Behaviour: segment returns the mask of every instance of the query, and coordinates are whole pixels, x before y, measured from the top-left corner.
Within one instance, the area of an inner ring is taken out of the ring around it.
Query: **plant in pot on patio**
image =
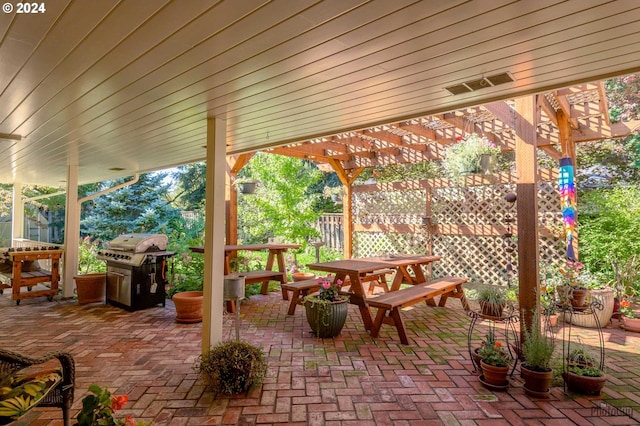
[[[521,367],[521,373],[525,383],[524,386],[525,393],[531,396],[547,398],[550,392],[550,387],[553,377],[552,361],[555,348],[555,342],[553,336],[546,334],[541,327],[540,316],[538,312],[533,314],[531,330],[524,329],[524,340],[521,345],[524,361]]]
[[[606,376],[602,368],[595,365],[595,358],[583,347],[579,347],[570,351],[567,357],[567,367],[562,376],[569,390],[576,393],[590,395],[599,395],[606,382]]]
[[[586,301],[588,294],[588,288],[580,281],[579,276],[585,265],[579,262],[567,259],[565,265],[559,266],[559,272],[561,275],[562,281],[562,285],[557,287],[557,292],[561,303],[566,306],[571,306],[573,310],[579,311],[586,309]]]
[[[621,319],[623,323],[622,328],[628,331],[636,332],[640,332],[640,319],[637,314],[635,310],[633,309],[632,304],[628,299],[624,299],[620,302],[620,306],[619,310]]]
[[[493,285],[480,289],[478,293],[478,301],[480,305],[482,315],[491,318],[498,318],[502,317],[504,309],[507,303],[507,299],[505,291],[500,287]]]
[[[481,383],[490,389],[495,390],[507,389],[508,383],[507,377],[511,365],[513,361],[512,357],[501,341],[487,339],[478,352],[481,358],[481,362],[482,374],[480,378]]]
[[[266,358],[263,349],[240,340],[230,340],[224,342],[220,342],[198,358],[194,368],[204,382],[215,392],[230,395],[246,392],[253,386],[261,383],[266,374],[267,366]]]
[[[99,247],[99,240],[87,236],[81,240],[79,248],[79,274],[73,277],[76,284],[76,295],[80,304],[97,303],[104,303],[106,295],[106,262],[97,259],[97,254]]]
[[[176,322],[189,324],[201,322],[203,314],[202,310],[203,304],[203,292],[204,256],[192,256],[187,252],[177,257],[174,263],[174,270],[176,271],[173,275],[171,287],[169,293],[176,309]]]
[[[495,165],[497,156],[502,150],[483,136],[473,133],[465,137],[460,141],[448,147],[445,153],[445,157],[442,162],[442,166],[446,174],[450,177],[455,179],[466,175],[483,172],[484,173],[491,173]]]
[[[339,295],[339,286],[343,283],[339,280],[334,285],[332,276],[330,273],[327,277],[318,277],[318,283],[320,287],[319,293],[305,296],[304,301],[307,320],[314,334],[321,338],[331,338],[337,336],[341,331],[345,323],[348,310],[348,297]]]

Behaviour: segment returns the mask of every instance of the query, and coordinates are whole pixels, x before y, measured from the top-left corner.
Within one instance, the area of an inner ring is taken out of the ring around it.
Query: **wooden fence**
[[[324,213],[317,221],[315,225],[316,229],[321,233],[321,240],[325,242],[325,248],[338,251],[342,251],[344,246],[343,235],[343,213]]]

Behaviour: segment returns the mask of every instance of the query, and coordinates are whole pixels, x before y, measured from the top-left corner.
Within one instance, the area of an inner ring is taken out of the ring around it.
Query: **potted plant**
[[[106,295],[106,262],[97,259],[97,255],[99,247],[99,240],[88,236],[80,240],[79,253],[79,274],[73,277],[76,285],[76,293],[79,304],[98,303],[104,303]]]
[[[257,181],[247,178],[237,178],[234,182],[239,192],[243,194],[254,194],[257,186]]]
[[[636,332],[640,332],[640,319],[635,311],[632,306],[631,302],[627,299],[623,299],[620,303],[619,311],[623,323],[622,326],[625,330]]]
[[[491,318],[498,318],[502,317],[504,308],[506,306],[507,298],[504,290],[500,287],[491,285],[480,289],[478,293],[478,301],[480,305],[482,315]]]
[[[562,278],[562,285],[557,288],[558,294],[561,302],[566,306],[570,306],[575,310],[582,310],[586,309],[586,299],[588,294],[588,290],[579,279],[580,274],[585,265],[581,263],[567,258],[565,265],[558,267]]]
[[[542,328],[544,329],[550,328],[556,326],[559,315],[558,310],[555,299],[555,287],[551,286],[543,285],[540,290],[540,303],[542,311],[542,319],[546,325]]]
[[[485,173],[491,173],[496,161],[495,158],[502,150],[483,136],[473,133],[447,148],[442,162],[442,166],[445,172],[449,177],[454,178],[483,171]]]
[[[295,282],[304,281],[310,279],[315,279],[316,275],[312,272],[308,272],[300,271],[296,263],[294,263],[290,268],[292,280]]]
[[[195,371],[199,374],[200,378],[217,393],[232,395],[247,391],[253,386],[261,383],[266,374],[267,364],[264,352],[261,348],[239,340],[229,340],[231,341],[220,342],[198,358],[194,366]]]
[[[555,342],[552,335],[548,335],[541,329],[540,320],[540,315],[537,311],[534,313],[531,331],[525,328],[524,333],[524,340],[521,345],[521,348],[524,361],[521,367],[521,373],[525,383],[524,386],[525,393],[537,397],[548,397],[550,392],[550,385],[553,378],[552,360],[555,347]]]
[[[203,315],[203,292],[204,256],[198,256],[192,257],[190,253],[186,252],[177,257],[174,263],[174,273],[172,277],[172,284],[169,293],[176,309],[176,322],[188,324],[201,322]]]
[[[576,393],[591,395],[599,395],[606,382],[606,377],[602,368],[602,361],[599,367],[594,364],[596,364],[594,356],[584,347],[579,347],[569,351],[567,358],[567,367],[563,373],[562,376],[569,390]]]
[[[94,384],[89,387],[91,394],[83,398],[82,403],[82,408],[76,418],[78,426],[82,426],[105,425],[109,426],[124,425],[143,425],[143,422],[136,422],[131,415],[124,416],[124,419],[120,419],[115,416],[115,412],[121,409],[128,401],[128,395],[112,395],[107,388],[103,388]]]
[[[331,273],[326,277],[318,277],[318,283],[320,287],[318,294],[305,296],[304,302],[307,320],[314,334],[321,338],[331,338],[337,336],[341,331],[344,325],[346,319],[348,308],[347,302],[349,297],[339,295],[339,287],[342,283],[339,279],[334,285]]]
[[[513,360],[511,354],[505,348],[502,342],[491,339],[487,339],[478,352],[481,358],[482,375],[479,379],[483,384],[491,389],[499,389],[508,386],[507,376]]]

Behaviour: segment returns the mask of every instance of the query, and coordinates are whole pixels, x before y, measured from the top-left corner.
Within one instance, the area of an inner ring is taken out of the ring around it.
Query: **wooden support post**
[[[521,337],[524,337],[524,328],[530,329],[534,311],[540,309],[539,285],[539,260],[537,174],[536,137],[537,137],[536,112],[537,105],[534,96],[528,96],[515,100],[516,162],[517,186],[517,215],[519,294],[519,301],[521,314]]]
[[[360,175],[364,168],[353,169],[350,173],[346,172],[341,163],[337,160],[331,159],[329,162],[343,185],[343,236],[344,246],[343,251],[345,259],[350,259],[353,254],[353,227],[352,204],[352,185],[356,178]]]

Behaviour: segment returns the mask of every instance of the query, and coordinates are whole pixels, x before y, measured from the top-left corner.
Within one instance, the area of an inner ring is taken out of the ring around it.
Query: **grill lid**
[[[117,237],[108,243],[109,249],[113,250],[117,250],[135,253],[140,253],[166,250],[168,238],[165,234],[160,234],[130,233],[132,234],[123,234]]]

